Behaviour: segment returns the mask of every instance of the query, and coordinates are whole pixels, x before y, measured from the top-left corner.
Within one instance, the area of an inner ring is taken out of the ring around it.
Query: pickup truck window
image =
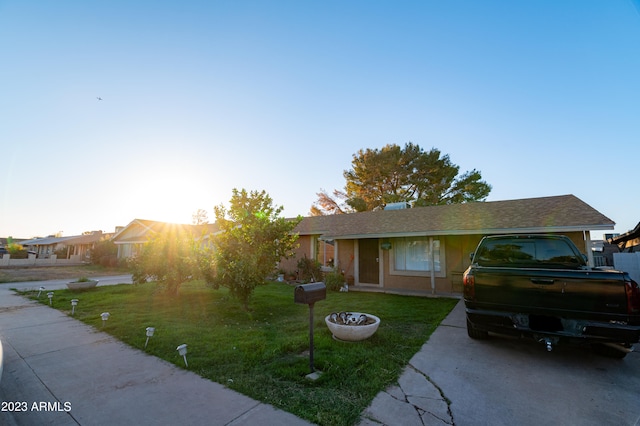
[[[584,261],[564,240],[557,239],[526,240],[522,239],[496,239],[484,241],[474,260],[479,266],[510,267],[539,267],[543,264],[545,268],[566,268],[575,269],[584,266]]]

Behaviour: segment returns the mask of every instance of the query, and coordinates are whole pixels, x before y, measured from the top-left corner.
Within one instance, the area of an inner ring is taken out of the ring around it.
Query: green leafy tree
[[[21,245],[10,240],[7,245],[6,248],[12,259],[20,259],[25,258],[25,260],[28,256],[28,253],[26,249]]]
[[[180,285],[192,279],[197,271],[195,252],[196,243],[191,233],[176,225],[169,225],[166,229],[156,233],[144,244],[140,253],[129,261],[132,272],[134,283],[143,283],[149,280],[156,281],[163,286],[168,294],[177,295]]]
[[[279,216],[283,207],[274,207],[270,196],[264,191],[250,191],[234,189],[228,210],[221,205],[214,208],[216,220],[221,232],[213,239],[214,248],[213,252],[215,271],[212,281],[214,286],[223,286],[229,288],[231,294],[243,304],[244,309],[248,310],[249,300],[256,286],[264,284],[268,276],[274,272],[277,264],[281,259],[292,256],[298,236],[292,232],[301,219],[289,220]]]
[[[387,204],[397,202],[407,202],[415,206],[441,205],[485,200],[492,187],[482,180],[481,173],[476,169],[459,174],[459,166],[452,163],[448,155],[444,155],[438,150],[434,148],[426,152],[416,144],[408,143],[403,148],[395,144],[387,145],[381,149],[372,149],[360,150],[353,155],[352,168],[343,172],[346,182],[345,191],[334,191],[334,197],[329,196],[325,191],[318,193],[318,199],[311,210],[312,214],[330,214],[372,210],[384,208]]]

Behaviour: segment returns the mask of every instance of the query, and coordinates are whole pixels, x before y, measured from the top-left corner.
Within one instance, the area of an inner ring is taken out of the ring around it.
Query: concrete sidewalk
[[[0,401],[19,403],[4,407],[15,411],[0,411],[0,424],[25,426],[48,425],[174,425],[178,424],[207,425],[308,425],[311,424],[291,414],[254,400],[216,383],[125,345],[117,340],[62,313],[14,294],[9,287],[38,288],[41,284],[49,290],[63,286],[65,281],[0,285],[0,336],[4,350],[4,369],[0,383]]]

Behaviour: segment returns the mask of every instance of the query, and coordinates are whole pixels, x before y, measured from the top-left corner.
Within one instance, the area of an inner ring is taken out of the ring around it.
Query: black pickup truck
[[[633,350],[632,345],[640,340],[640,287],[626,272],[598,269],[587,266],[586,258],[568,237],[557,235],[504,235],[484,237],[472,255],[472,262],[463,277],[468,336],[475,339],[486,339],[489,332],[532,338],[544,344],[549,351],[560,341],[578,342],[592,344],[595,350],[602,354],[620,359]]]

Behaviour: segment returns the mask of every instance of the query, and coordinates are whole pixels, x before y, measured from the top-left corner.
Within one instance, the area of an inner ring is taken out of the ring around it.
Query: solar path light
[[[187,349],[187,344],[183,344],[179,346],[176,349],[183,358],[185,363],[185,366],[188,367],[187,358],[186,359]]]
[[[39,289],[37,297],[40,298],[40,296],[43,290],[44,292],[45,288],[46,287],[41,286]]]
[[[146,330],[146,337],[147,335],[146,341],[144,347],[146,349],[148,343],[151,336],[152,337],[154,335],[155,329],[154,327],[147,327]]]
[[[76,307],[78,303],[78,299],[73,299],[71,300],[72,310],[72,315],[74,315],[75,311],[75,307]]]
[[[47,297],[48,295],[50,307],[52,304],[52,300],[54,293],[52,292],[48,292]]]
[[[105,312],[101,314],[102,322],[102,326],[104,327],[106,322],[109,318],[111,313]]]

